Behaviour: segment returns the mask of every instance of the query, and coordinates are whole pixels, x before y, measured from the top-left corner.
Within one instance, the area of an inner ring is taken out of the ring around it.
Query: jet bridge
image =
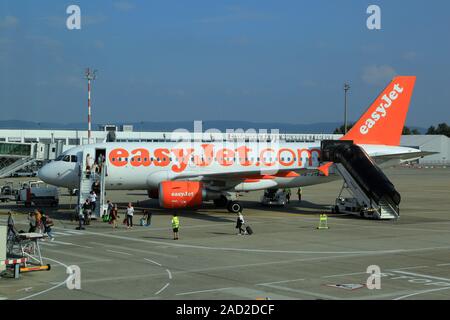
[[[399,205],[402,198],[391,182],[378,166],[362,148],[351,141],[339,140],[324,140],[321,144],[321,161],[330,161],[335,163],[337,171],[343,178],[345,182],[344,186],[348,189],[355,198],[361,208],[371,210],[375,213],[375,217],[379,219],[397,219],[399,216]]]

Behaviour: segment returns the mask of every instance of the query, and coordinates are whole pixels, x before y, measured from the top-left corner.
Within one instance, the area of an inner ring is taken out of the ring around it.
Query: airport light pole
[[[85,72],[85,79],[87,79],[88,83],[88,144],[92,143],[91,142],[91,80],[95,80],[96,78],[96,74],[97,70],[92,70],[89,68],[87,68]]]
[[[350,88],[350,85],[348,83],[344,83],[344,134],[348,133],[347,132],[347,93]]]

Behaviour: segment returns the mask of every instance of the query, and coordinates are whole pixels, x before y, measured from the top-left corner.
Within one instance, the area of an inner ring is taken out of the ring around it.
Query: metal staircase
[[[348,189],[362,209],[374,213],[373,217],[386,220],[399,218],[399,211],[400,195],[395,189],[393,185],[380,169],[364,151],[361,147],[353,144],[352,141],[322,141],[322,161],[330,161],[334,162],[336,169],[343,178],[345,183],[343,188]]]
[[[23,157],[25,158],[20,158],[5,167],[0,169],[0,178],[8,177],[9,176],[19,170],[31,164],[36,161],[34,158],[28,157]]]
[[[104,164],[100,173],[91,172],[89,173],[85,170],[86,166],[83,160],[79,165],[79,177],[78,202],[78,206],[79,210],[82,210],[82,206],[89,197],[92,190],[92,187],[97,180],[100,184],[100,192],[97,194],[95,211],[92,212],[92,219],[101,218],[106,212],[107,207],[105,197],[106,194],[105,189],[105,182],[107,174],[107,169],[106,164]],[[85,157],[81,158],[84,159]]]

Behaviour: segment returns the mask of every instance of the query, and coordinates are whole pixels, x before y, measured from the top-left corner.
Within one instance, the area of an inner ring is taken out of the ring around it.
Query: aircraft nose
[[[54,176],[54,172],[51,168],[51,164],[45,164],[40,170],[39,168],[38,175],[39,179],[49,184],[51,184],[53,181],[55,177]]]

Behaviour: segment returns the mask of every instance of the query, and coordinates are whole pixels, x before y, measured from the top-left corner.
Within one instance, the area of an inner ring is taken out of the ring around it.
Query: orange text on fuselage
[[[158,148],[151,150],[144,148],[136,148],[132,150],[128,150],[124,148],[115,148],[109,152],[109,161],[113,166],[120,167],[128,166],[137,167],[146,167],[151,166],[162,167],[166,167],[170,166],[171,170],[177,173],[182,172],[186,169],[189,164],[199,167],[207,167],[217,162],[220,166],[226,167],[237,165],[244,167],[254,166],[261,167],[270,167],[278,165],[284,167],[313,167],[318,166],[320,155],[320,149],[314,148],[309,149],[307,148],[295,149],[284,147],[278,149],[272,148],[266,148],[255,151],[251,148],[247,146],[240,146],[236,148],[219,148],[216,150],[214,144],[202,144],[200,151],[193,148]]]

